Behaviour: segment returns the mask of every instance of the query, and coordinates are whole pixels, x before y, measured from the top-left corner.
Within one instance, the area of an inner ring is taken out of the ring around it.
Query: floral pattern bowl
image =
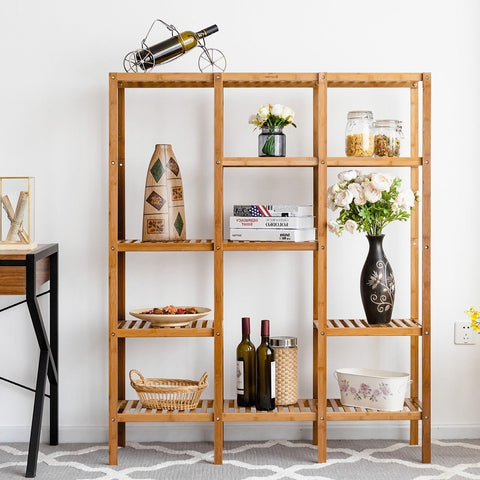
[[[346,406],[361,407],[386,411],[399,411],[403,410],[406,389],[410,381],[408,373],[356,368],[343,368],[335,371],[334,375],[337,380],[340,390],[341,403]]]

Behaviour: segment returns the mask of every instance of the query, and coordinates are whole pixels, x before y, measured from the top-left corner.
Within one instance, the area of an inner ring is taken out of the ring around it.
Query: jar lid
[[[374,123],[374,126],[379,127],[395,127],[400,124],[401,126],[401,121],[390,119],[384,119],[380,120],[376,120]]]
[[[347,115],[347,118],[351,119],[362,118],[373,119],[373,115],[372,111],[349,111]]]
[[[275,337],[271,337],[269,342],[271,347],[288,348],[295,348],[297,345],[297,339],[296,337],[284,336],[279,336]]]

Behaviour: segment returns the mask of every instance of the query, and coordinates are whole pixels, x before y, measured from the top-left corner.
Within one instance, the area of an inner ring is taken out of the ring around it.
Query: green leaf
[[[273,135],[269,136],[264,145],[262,149],[263,153],[269,156],[274,156],[275,152],[275,139]]]

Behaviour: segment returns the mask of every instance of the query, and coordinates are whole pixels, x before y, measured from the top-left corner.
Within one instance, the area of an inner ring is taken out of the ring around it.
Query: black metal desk
[[[34,404],[26,472],[26,477],[35,477],[36,473],[44,399],[45,395],[50,398],[50,445],[58,445],[58,244],[47,244],[39,246],[33,250],[24,251],[20,250],[0,250],[0,295],[25,295],[26,299],[1,309],[0,312],[24,303],[27,304],[40,350],[36,383],[35,389],[2,377],[0,379],[31,391],[35,392]],[[50,335],[47,334],[38,303],[37,297],[49,293],[50,301],[49,305]],[[49,290],[38,294],[37,290],[40,286],[49,281]],[[50,395],[45,393],[47,377],[50,385]]]

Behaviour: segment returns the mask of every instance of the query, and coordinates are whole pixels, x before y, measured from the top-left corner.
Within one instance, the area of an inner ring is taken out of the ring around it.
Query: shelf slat
[[[326,334],[329,336],[422,336],[422,326],[418,323],[416,319],[392,319],[389,323],[382,325],[371,325],[364,319],[328,319],[327,322]],[[319,328],[317,320],[314,321],[315,328]]]
[[[213,241],[210,239],[191,239],[180,241],[143,242],[138,239],[126,239],[118,241],[117,246],[118,251],[198,251],[213,251]]]
[[[156,422],[160,421],[165,422],[213,422],[214,417],[213,412],[213,400],[201,400],[195,410],[177,411],[173,411],[150,409],[145,408],[139,400],[120,400],[118,406],[117,414],[119,422]]]
[[[422,73],[326,73],[327,85],[330,88],[363,88],[367,87],[380,88],[418,88],[418,82],[422,81],[423,77]]]
[[[293,251],[314,251],[318,249],[318,245],[317,242],[285,242],[281,241],[275,242],[264,241],[260,242],[256,241],[227,241],[222,244],[223,250],[238,251],[284,251],[288,250]]]
[[[236,400],[231,399],[224,401],[224,405],[223,420],[232,422],[255,421],[260,421],[264,422],[273,421],[316,421],[316,401],[309,399],[299,399],[295,404],[287,406],[278,406],[272,411],[257,411],[255,407],[238,407]]]
[[[110,77],[117,80],[119,88],[214,88],[214,73],[208,73],[135,73],[111,72]],[[245,73],[221,73],[224,88],[312,88],[316,86],[318,81],[318,73]],[[363,88],[367,87],[380,88],[417,88],[423,77],[421,73],[321,73],[326,76],[328,88]]]
[[[116,78],[119,88],[213,88],[213,73],[119,73],[110,73],[111,79]]]
[[[222,163],[223,167],[313,167],[318,165],[318,158],[314,157],[224,157]]]
[[[342,405],[340,399],[327,399],[327,408],[326,419],[334,421],[367,420],[421,420],[422,416],[421,402],[417,399],[409,398],[405,398],[403,410],[394,412],[387,411],[383,411],[360,407],[351,407]]]
[[[214,333],[213,324],[213,320],[200,319],[189,323],[189,325],[181,327],[152,327],[150,322],[139,320],[131,320],[119,321],[118,324],[117,336],[120,337],[213,337]]]
[[[318,81],[318,73],[223,73],[223,86],[227,88],[247,88],[266,87],[270,88],[274,87],[285,88],[311,88],[315,87]]]
[[[422,157],[353,157],[327,157],[326,161],[329,167],[410,167],[421,166],[423,162]]]

